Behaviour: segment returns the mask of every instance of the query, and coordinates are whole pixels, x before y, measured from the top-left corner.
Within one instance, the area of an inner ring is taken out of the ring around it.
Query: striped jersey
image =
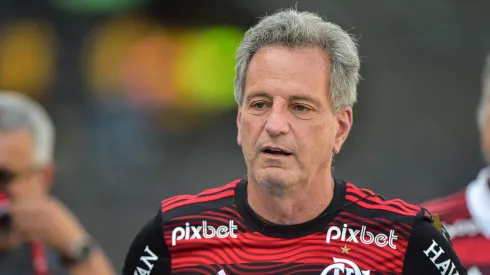
[[[123,270],[123,275],[199,274],[203,275],[262,274],[278,275],[307,274],[321,275],[334,274],[364,275],[385,274],[442,274],[446,275],[466,274],[447,239],[433,226],[431,218],[422,208],[397,199],[388,200],[370,191],[341,180],[336,180],[332,202],[317,218],[302,224],[292,225],[278,225],[265,221],[252,210],[247,201],[247,180],[237,180],[221,187],[207,190],[197,195],[179,195],[162,201],[158,214],[144,226],[134,239],[127,254]]]

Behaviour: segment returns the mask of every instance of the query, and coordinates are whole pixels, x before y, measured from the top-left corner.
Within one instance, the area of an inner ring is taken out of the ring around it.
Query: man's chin
[[[284,189],[291,185],[294,181],[295,177],[292,175],[291,171],[280,167],[267,167],[259,170],[255,177],[258,183],[263,186],[269,188],[280,189]]]

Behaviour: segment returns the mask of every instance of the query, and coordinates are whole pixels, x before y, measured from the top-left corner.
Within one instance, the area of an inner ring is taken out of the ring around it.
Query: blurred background
[[[145,221],[155,214],[161,200],[176,194],[195,192],[222,185],[244,175],[245,169],[240,150],[236,144],[235,105],[233,96],[234,52],[245,30],[265,14],[297,5],[297,9],[318,12],[359,38],[363,80],[359,87],[359,102],[354,109],[354,125],[350,136],[335,164],[335,175],[390,197],[396,196],[414,203],[457,191],[472,181],[483,164],[475,115],[481,88],[480,78],[485,55],[490,51],[490,2],[482,0],[381,1],[259,0],[168,1],[138,0],[0,0],[0,89],[21,91],[37,99],[48,109],[57,127],[58,178],[53,192],[74,211],[88,229],[100,242],[119,271],[130,242]]]

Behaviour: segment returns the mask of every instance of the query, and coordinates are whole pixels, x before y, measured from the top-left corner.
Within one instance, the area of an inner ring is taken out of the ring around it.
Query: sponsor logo
[[[459,275],[459,273],[454,263],[449,259],[443,260],[439,258],[445,253],[445,252],[434,239],[431,244],[430,247],[425,250],[424,249],[424,254],[430,259],[438,270],[444,275]]]
[[[472,237],[481,234],[481,231],[475,223],[471,220],[458,220],[451,224],[443,224],[444,227],[448,233],[451,238],[452,239],[458,237]]]
[[[192,226],[187,222],[184,227],[176,227],[172,232],[171,243],[172,241],[172,246],[176,246],[177,242],[182,240],[205,239],[211,239],[216,237],[221,239],[229,237],[233,238],[237,238],[236,232],[238,228],[234,221],[230,221],[228,226],[223,225],[216,228],[207,224],[207,221],[202,221],[202,225],[198,226]]]
[[[144,264],[144,268],[137,266],[135,272],[134,270],[134,275],[149,275],[154,266],[154,263],[158,260],[158,256],[150,250],[149,246],[146,246],[144,252],[145,252],[145,256],[140,257],[140,262]]]
[[[370,271],[368,270],[362,270],[353,262],[349,260],[336,258],[333,258],[334,262],[335,263],[325,268],[321,274],[321,275],[325,275],[329,274],[332,270],[334,275],[346,274],[344,275],[370,275]]]
[[[385,234],[373,234],[372,232],[368,231],[366,226],[362,226],[360,230],[356,230],[348,227],[345,223],[342,229],[336,226],[333,226],[328,229],[326,237],[326,243],[329,243],[334,240],[339,240],[349,242],[368,244],[368,245],[374,243],[380,247],[384,247],[388,245],[391,249],[396,249],[395,241],[399,238],[395,234],[395,230],[390,230],[389,236]]]

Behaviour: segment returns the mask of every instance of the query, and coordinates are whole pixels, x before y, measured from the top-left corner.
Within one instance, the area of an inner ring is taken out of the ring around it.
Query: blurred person
[[[0,274],[10,275],[101,274],[114,274],[110,263],[101,249],[70,211],[58,200],[49,193],[54,179],[55,172],[53,160],[55,134],[53,124],[45,110],[38,103],[19,93],[0,91]]]
[[[237,122],[238,131],[237,142],[242,149],[247,168],[247,176],[215,189],[210,189],[196,195],[180,195],[163,200],[156,216],[145,225],[133,240],[125,260],[123,275],[144,274],[216,274],[220,275],[241,274],[402,274],[407,275],[466,274],[448,240],[436,227],[424,209],[398,199],[388,200],[373,192],[332,176],[332,159],[341,149],[351,128],[353,116],[352,107],[356,100],[360,65],[357,46],[351,37],[344,30],[312,13],[287,10],[267,16],[247,31],[237,51],[235,87],[235,95],[238,106]]]
[[[485,275],[490,275],[490,165],[490,82],[490,55],[487,55],[486,64],[483,74],[482,94],[477,112],[477,119],[480,132],[482,152],[486,160],[487,166],[480,171],[476,178],[465,188],[453,194],[426,202],[421,204],[431,212],[438,215],[450,235],[454,248],[464,266],[468,269],[468,274],[476,275],[480,274]]]

